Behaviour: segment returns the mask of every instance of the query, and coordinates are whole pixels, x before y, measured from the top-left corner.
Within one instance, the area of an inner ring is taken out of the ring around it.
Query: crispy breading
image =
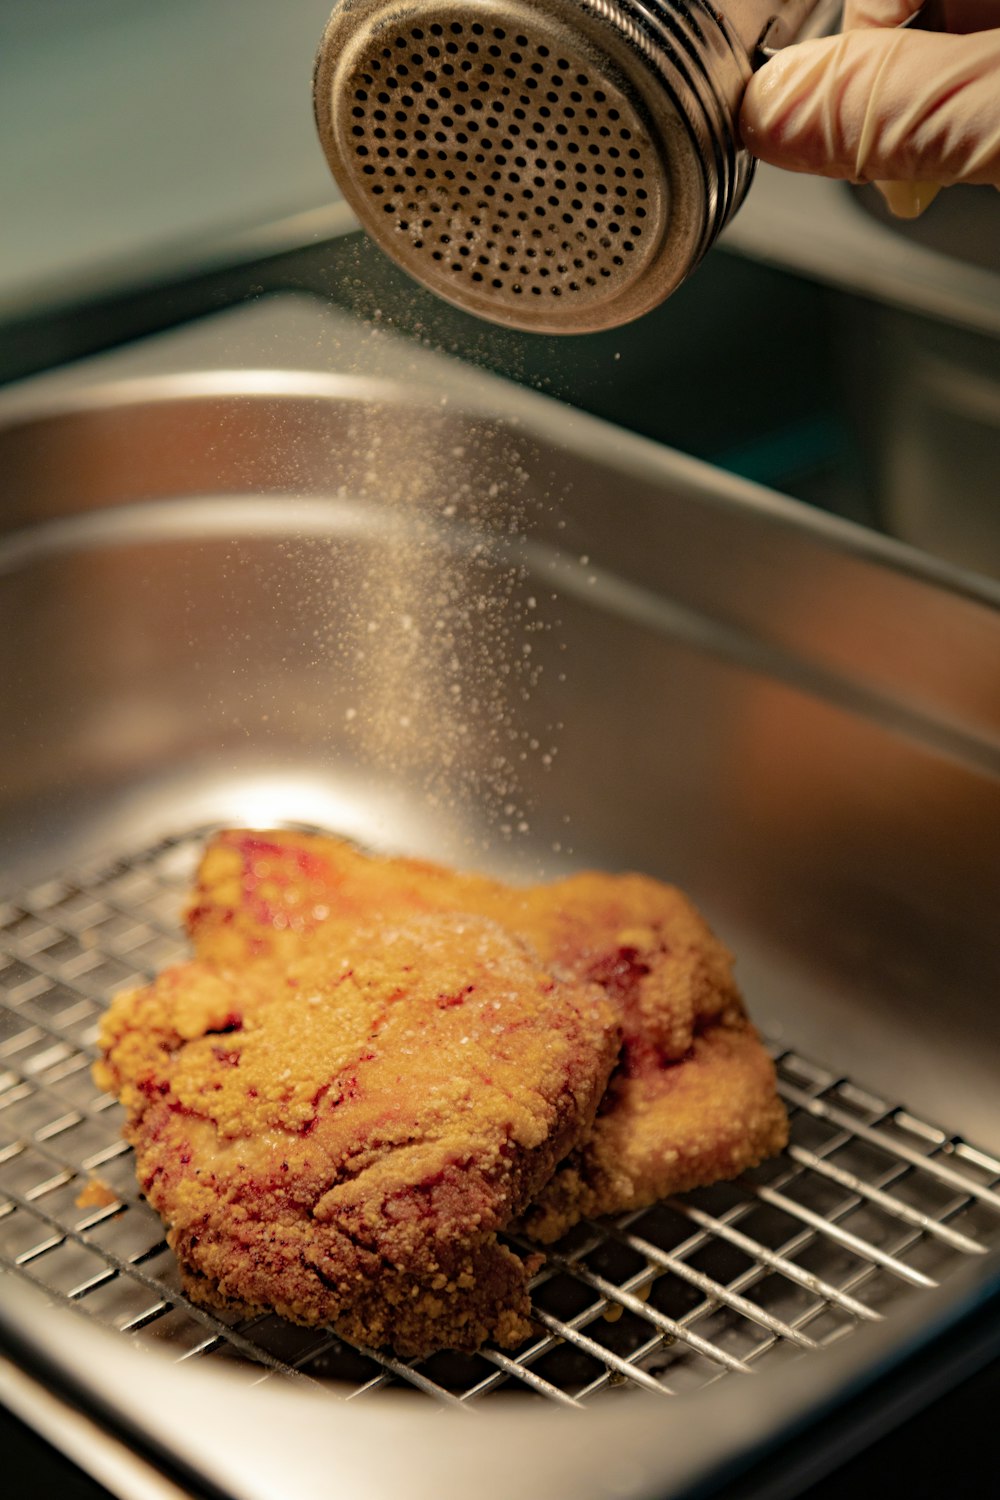
[[[586,1214],[603,1214],[643,1206],[671,1193],[730,1177],[783,1149],[787,1138],[787,1117],[777,1096],[773,1065],[759,1042],[732,977],[732,958],[682,892],[643,875],[584,872],[556,882],[521,888],[417,860],[371,857],[341,839],[282,831],[229,830],[211,841],[199,870],[187,922],[197,953],[237,961],[262,953],[280,961],[308,949],[330,919],[394,919],[407,912],[447,910],[485,914],[530,943],[560,974],[598,982],[619,1010],[623,1031],[622,1055],[592,1135],[541,1191],[526,1228],[549,1241]]]
[[[617,1019],[598,986],[553,977],[529,947],[487,918],[442,913],[366,925],[327,918],[304,952],[221,962],[200,958],[167,970],[151,985],[116,998],[103,1020],[97,1079],[125,1104],[140,1186],[165,1221],[192,1297],[209,1304],[269,1308],[299,1323],[327,1323],[355,1341],[419,1355],[441,1347],[475,1350],[487,1337],[509,1347],[529,1334],[526,1264],[495,1236],[534,1199],[559,1162],[579,1144],[592,1123],[618,1049]]]
[[[687,1056],[680,1062],[664,1067],[655,1056],[632,1045],[626,1062],[615,1072],[589,1138],[560,1167],[526,1215],[521,1228],[542,1243],[552,1243],[581,1218],[642,1207],[662,1197],[733,1177],[783,1148],[787,1138],[787,1119],[775,1089],[773,1065],[748,1022],[714,1024],[696,1037]]]

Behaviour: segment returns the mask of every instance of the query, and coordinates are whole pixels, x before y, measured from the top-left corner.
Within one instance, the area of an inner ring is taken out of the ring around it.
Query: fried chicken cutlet
[[[298,833],[233,830],[217,835],[204,854],[188,914],[189,931],[198,954],[236,964],[264,954],[280,962],[308,949],[331,918],[360,921],[395,919],[408,912],[450,911],[484,914],[529,943],[558,973],[599,984],[618,1010],[623,1032],[622,1052],[589,1138],[566,1157],[524,1218],[524,1230],[544,1243],[554,1241],[580,1218],[642,1207],[670,1194],[735,1176],[785,1147],[788,1121],[777,1095],[773,1065],[750,1022],[732,976],[730,956],[683,893],[646,876],[584,872],[553,883],[520,888],[422,861],[373,857],[336,838]]]
[[[588,1133],[620,1045],[616,1016],[598,986],[552,976],[529,947],[485,916],[408,915],[375,927],[327,919],[303,952],[238,961],[201,958],[167,969],[154,983],[116,998],[103,1020],[96,1080],[124,1103],[142,1191],[164,1219],[190,1296],[205,1305],[273,1310],[297,1323],[326,1324],[353,1341],[417,1356],[442,1348],[476,1350],[488,1337],[509,1348],[529,1335],[528,1266],[496,1236],[533,1201],[558,1164]]]

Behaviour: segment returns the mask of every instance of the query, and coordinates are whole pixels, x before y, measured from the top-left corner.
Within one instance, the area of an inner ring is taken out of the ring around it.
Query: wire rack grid
[[[531,1286],[537,1333],[521,1349],[408,1360],[346,1344],[327,1330],[297,1328],[272,1315],[230,1320],[199,1308],[185,1297],[160,1219],[138,1194],[118,1106],[91,1079],[97,1019],[111,991],[144,980],[186,952],[178,915],[206,830],[196,830],[114,862],[96,862],[30,887],[0,905],[0,1266],[106,1326],[156,1342],[178,1360],[227,1360],[254,1382],[280,1377],[321,1382],[334,1399],[365,1400],[386,1387],[404,1387],[450,1406],[468,1407],[500,1387],[575,1408],[614,1390],[641,1388],[665,1397],[752,1372],[764,1362],[798,1358],[884,1316],[897,1299],[932,1288],[965,1260],[1000,1244],[1000,1161],[789,1050],[775,1051],[780,1090],[791,1115],[791,1141],[784,1155],[739,1179],[609,1221],[581,1223],[548,1257]]]

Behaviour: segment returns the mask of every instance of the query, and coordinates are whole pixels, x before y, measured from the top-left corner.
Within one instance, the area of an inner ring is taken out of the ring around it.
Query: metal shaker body
[[[627,323],[665,299],[698,263],[744,198],[752,180],[753,160],[738,139],[737,120],[742,95],[763,37],[791,40],[816,7],[816,0],[731,0],[725,11],[698,0],[343,0],[332,14],[318,54],[313,95],[318,129],[331,170],[366,230],[407,272],[447,300],[488,320],[538,332],[587,332]]]

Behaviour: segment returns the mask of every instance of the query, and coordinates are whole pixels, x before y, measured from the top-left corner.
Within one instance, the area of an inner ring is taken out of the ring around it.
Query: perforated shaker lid
[[[712,144],[697,109],[676,94],[629,34],[625,13],[603,0],[495,3],[437,0],[408,5],[361,0],[335,10],[321,44],[315,75],[315,107],[320,137],[332,171],[365,230],[411,275],[448,301],[491,321],[540,332],[586,332],[626,323],[665,299],[702,254],[717,187],[711,178]]]

